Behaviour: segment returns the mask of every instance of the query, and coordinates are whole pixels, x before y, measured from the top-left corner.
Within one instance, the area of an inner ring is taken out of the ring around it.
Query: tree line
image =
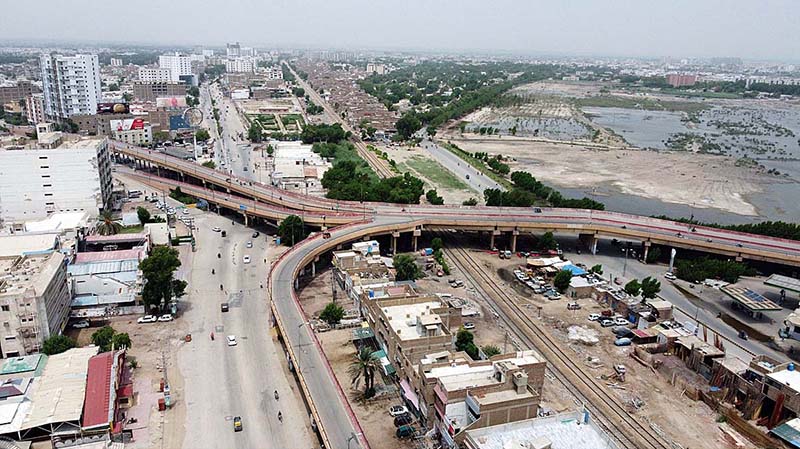
[[[714,223],[709,223],[683,217],[679,218],[675,218],[664,215],[652,216],[654,218],[673,221],[681,223],[740,232],[799,241],[800,241],[800,225],[796,223],[792,223],[780,221],[767,221],[756,223],[725,225]]]
[[[485,189],[484,196],[487,206],[520,207],[528,207],[538,203],[542,204],[547,203],[554,207],[605,210],[605,204],[586,197],[579,199],[564,198],[561,193],[539,181],[529,173],[515,170],[510,177],[514,187],[507,191],[496,189]]]

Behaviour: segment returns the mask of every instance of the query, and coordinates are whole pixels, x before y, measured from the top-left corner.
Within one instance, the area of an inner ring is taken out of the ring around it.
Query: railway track
[[[573,359],[574,355],[564,350],[562,342],[556,340],[545,331],[540,324],[526,316],[524,311],[505,290],[496,283],[479,264],[470,257],[467,251],[457,245],[450,245],[447,252],[461,268],[465,275],[473,280],[473,285],[494,301],[496,312],[519,341],[538,351],[548,362],[548,372],[580,401],[592,414],[594,418],[606,432],[619,442],[620,448],[663,449],[679,449],[681,446],[667,439],[660,431],[632,416],[609,390],[590,374],[585,372]],[[453,244],[455,238],[440,231],[439,236]]]

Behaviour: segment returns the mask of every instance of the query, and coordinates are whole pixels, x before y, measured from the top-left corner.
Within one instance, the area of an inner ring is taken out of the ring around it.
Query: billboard
[[[125,103],[97,103],[97,114],[106,114],[110,113],[119,114],[124,114],[129,113],[129,106]]]
[[[145,124],[144,119],[140,118],[133,118],[135,119],[113,120],[110,121],[110,129],[113,131],[121,131],[140,130],[144,129]]]
[[[156,107],[175,108],[183,108],[187,107],[186,98],[183,96],[173,96],[169,97],[156,97]]]

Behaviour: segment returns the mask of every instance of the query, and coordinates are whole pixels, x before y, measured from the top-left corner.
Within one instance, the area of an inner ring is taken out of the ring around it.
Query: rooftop
[[[776,274],[774,274],[767,278],[764,282],[764,284],[780,288],[791,291],[800,293],[800,279],[790,277]]]
[[[495,365],[502,363],[510,363],[520,367],[541,362],[541,360],[533,350],[517,352],[514,357],[493,359],[491,364],[485,363],[470,363],[454,364],[432,368],[426,375],[431,378],[438,378],[443,387],[448,391],[453,391],[498,383],[498,380],[494,377]]]
[[[116,352],[110,351],[93,356],[89,359],[86,386],[86,393],[83,411],[83,417],[82,428],[90,428],[100,426],[108,426],[113,419],[112,415],[114,410],[112,391],[113,387],[114,368],[116,359]]]
[[[25,222],[25,230],[32,233],[41,232],[61,232],[67,230],[75,229],[86,225],[88,214],[84,212],[70,212],[66,213],[55,213],[43,220]]]
[[[723,287],[720,289],[743,307],[751,311],[755,311],[759,312],[768,311],[781,310],[782,308],[770,300],[755,292],[749,289],[740,287],[736,287],[728,285]]]
[[[53,233],[51,234],[20,234],[0,236],[0,257],[17,256],[29,254],[38,254],[53,251],[57,245],[58,234]]]
[[[144,252],[143,248],[135,248],[128,250],[107,251],[87,252],[78,253],[73,264],[83,264],[95,262],[108,261],[139,260],[141,260]]]
[[[387,318],[392,329],[397,333],[401,340],[409,340],[423,337],[418,330],[418,318],[426,319],[426,316],[435,315],[432,310],[442,307],[442,302],[438,301],[429,301],[420,303],[403,305],[381,307]],[[433,323],[426,323],[432,325],[436,325]]]
[[[542,447],[549,442],[552,449],[571,449],[575,448],[598,449],[616,449],[616,447],[604,433],[592,424],[585,424],[580,421],[581,414],[576,412],[541,418],[537,418],[466,431],[466,447],[473,449],[527,449],[535,447]],[[535,442],[542,446],[534,446]]]
[[[792,390],[796,392],[800,392],[800,372],[796,370],[791,370],[787,369],[785,370],[779,371],[767,374],[767,377],[783,385],[788,387]]]
[[[55,423],[74,421],[79,421],[81,417],[83,408],[89,359],[98,353],[96,347],[72,348],[61,354],[50,356],[31,398],[31,408],[23,424],[23,428],[30,428]]]
[[[139,259],[122,259],[120,260],[112,260],[92,262],[76,262],[68,267],[69,274],[74,276],[85,275],[107,274],[127,272],[137,272],[139,263]],[[93,254],[91,253],[79,253],[82,254]],[[110,252],[102,252],[104,254]]]
[[[127,234],[104,235],[96,234],[90,235],[86,237],[86,242],[99,244],[106,243],[131,242],[145,241],[148,236],[144,233],[131,233]]]
[[[62,253],[54,252],[47,255],[26,256],[17,258],[10,265],[7,258],[2,266],[3,271],[0,275],[0,285],[2,289],[0,296],[7,295],[18,295],[32,288],[36,295],[41,295],[50,283],[54,275],[63,265],[65,257]]]
[[[28,355],[30,356],[16,357],[6,359],[0,368],[0,375],[5,375],[16,374],[38,370],[41,371],[46,363],[47,359],[47,356],[43,354]]]

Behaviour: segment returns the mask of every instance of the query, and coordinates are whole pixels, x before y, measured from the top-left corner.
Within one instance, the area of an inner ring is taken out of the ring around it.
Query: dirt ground
[[[510,163],[511,169],[528,171],[538,179],[556,186],[574,188],[591,188],[606,185],[612,186],[623,193],[679,204],[692,204],[699,208],[711,207],[743,215],[757,216],[757,210],[746,198],[762,191],[767,183],[782,182],[775,178],[744,167],[737,167],[733,158],[710,155],[663,151],[615,150],[588,149],[582,146],[529,141],[517,138],[480,138],[452,135],[451,141],[467,152],[481,151],[508,156],[517,160]]]
[[[543,322],[553,335],[574,352],[576,358],[583,361],[584,369],[597,377],[612,375],[614,364],[624,364],[628,372],[624,383],[606,382],[609,388],[630,411],[664,431],[670,438],[686,447],[693,448],[726,449],[731,447],[723,438],[722,429],[736,433],[725,424],[716,422],[718,415],[701,401],[694,401],[684,396],[683,388],[671,385],[661,371],[656,375],[630,357],[631,347],[617,347],[613,345],[614,337],[610,330],[587,320],[588,314],[601,312],[605,307],[590,299],[578,300],[582,310],[567,310],[565,299],[550,301],[539,295],[529,293],[518,297],[530,306],[526,308],[531,319]],[[556,411],[574,409],[575,405],[564,397],[562,387],[548,377],[545,381],[543,406]],[[502,260],[485,252],[477,252],[473,254],[499,282],[503,282],[498,274],[499,269],[512,270],[521,264],[522,259]],[[567,329],[575,324],[594,331],[599,340],[598,344],[591,346],[568,342]],[[673,357],[669,355],[666,359],[672,370],[678,371],[684,382],[705,383]],[[519,291],[521,284],[515,281],[505,282],[515,292]],[[753,448],[757,446],[749,445],[744,447]]]

